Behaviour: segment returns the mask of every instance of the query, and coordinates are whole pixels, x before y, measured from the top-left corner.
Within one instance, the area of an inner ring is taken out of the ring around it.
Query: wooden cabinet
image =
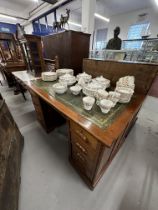
[[[7,65],[3,68],[2,69],[3,73],[5,76],[9,87],[12,87],[14,84],[14,79],[11,73],[15,71],[18,71],[25,70],[26,67],[24,61],[20,47],[18,43],[15,39],[14,35],[10,33],[0,33],[0,61],[1,59],[2,63],[4,63]]]
[[[1,99],[0,102],[0,170],[0,209],[5,210],[17,210],[18,208],[18,199],[20,180],[20,170],[21,158],[21,154],[23,143],[23,138],[9,111],[9,110],[3,99]]]
[[[88,58],[89,54],[89,48],[90,34],[86,34],[81,32],[69,31],[65,31],[60,33],[52,35],[44,36],[43,39],[44,54],[45,58],[51,59],[55,57],[56,56],[58,56],[59,60],[59,64],[60,68],[70,68],[74,69],[75,73],[75,75],[82,71],[82,66],[83,58]]]
[[[21,39],[18,39],[19,43],[21,47],[22,52],[25,59],[25,64],[26,62],[28,72],[32,73],[35,76],[40,76],[41,74],[41,72],[45,71],[45,62],[43,56],[42,40],[40,36],[31,35],[27,34],[24,34]]]

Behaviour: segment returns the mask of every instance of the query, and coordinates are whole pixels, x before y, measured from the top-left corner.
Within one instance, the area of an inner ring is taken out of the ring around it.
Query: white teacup
[[[70,92],[71,90],[72,94],[77,95],[79,94],[82,88],[78,85],[70,87]]]
[[[99,105],[101,109],[102,113],[108,113],[113,106],[113,102],[109,100],[105,99],[104,99],[100,101],[99,104]]]
[[[84,97],[83,100],[84,109],[87,110],[91,110],[95,102],[95,98],[88,96],[86,97]]]

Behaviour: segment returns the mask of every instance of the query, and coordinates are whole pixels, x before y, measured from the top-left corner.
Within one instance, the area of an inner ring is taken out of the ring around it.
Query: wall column
[[[82,0],[82,31],[86,33],[90,33],[91,35],[91,40],[90,49],[92,46],[93,37],[94,27],[94,22],[95,18],[94,16],[96,5],[96,0]]]

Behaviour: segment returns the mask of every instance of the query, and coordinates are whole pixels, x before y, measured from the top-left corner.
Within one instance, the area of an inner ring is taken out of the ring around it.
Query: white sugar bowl
[[[73,85],[76,81],[76,80],[75,76],[73,76],[69,74],[65,74],[65,75],[59,77],[59,81],[62,83],[63,82],[67,83],[67,85]]]
[[[95,98],[88,96],[87,96],[83,98],[83,101],[84,109],[89,111],[90,110],[91,110],[95,102]]]
[[[102,85],[98,83],[93,81],[94,82],[92,82],[88,84],[83,87],[83,93],[88,96],[95,97],[98,90],[101,89],[102,89]]]
[[[99,105],[101,109],[102,113],[106,113],[104,114],[108,113],[113,106],[113,102],[109,100],[105,99],[104,99],[100,101],[99,104]]]
[[[60,83],[57,83],[53,85],[53,89],[55,93],[60,94],[62,94],[66,92],[67,91],[67,87],[64,85]]]
[[[108,92],[102,89],[100,89],[96,92],[96,96],[97,100],[107,99],[109,94],[108,93]]]
[[[53,81],[57,80],[57,73],[55,72],[42,72],[41,77],[43,81]]]
[[[78,82],[80,78],[83,78],[86,83],[90,82],[92,78],[92,76],[84,72],[77,75],[77,80]]]
[[[106,88],[110,87],[110,80],[107,79],[102,76],[98,76],[100,77],[97,77],[93,80],[101,84],[103,87],[103,88],[107,89]]]
[[[78,85],[70,87],[70,92],[71,90],[72,94],[77,95],[79,94],[82,88]]]
[[[131,99],[132,96],[134,92],[133,89],[129,88],[121,87],[117,87],[116,90],[119,94],[120,92],[120,97],[119,102],[122,103],[128,103]]]
[[[63,68],[64,69],[60,69],[56,70],[57,76],[59,77],[66,74],[69,74],[73,76],[74,74],[74,70],[73,69]]]
[[[110,91],[108,96],[108,100],[111,100],[113,103],[113,108],[115,106],[117,102],[119,102],[121,94],[115,91]]]

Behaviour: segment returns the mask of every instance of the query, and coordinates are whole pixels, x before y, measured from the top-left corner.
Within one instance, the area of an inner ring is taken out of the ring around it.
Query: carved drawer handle
[[[82,155],[79,154],[81,153],[77,153],[77,157],[82,161],[85,162],[85,160],[82,156]]]
[[[87,138],[83,133],[78,130],[76,130],[76,133],[87,143],[88,143],[88,139]]]
[[[76,145],[83,153],[87,155],[87,153],[86,149],[77,142]]]

